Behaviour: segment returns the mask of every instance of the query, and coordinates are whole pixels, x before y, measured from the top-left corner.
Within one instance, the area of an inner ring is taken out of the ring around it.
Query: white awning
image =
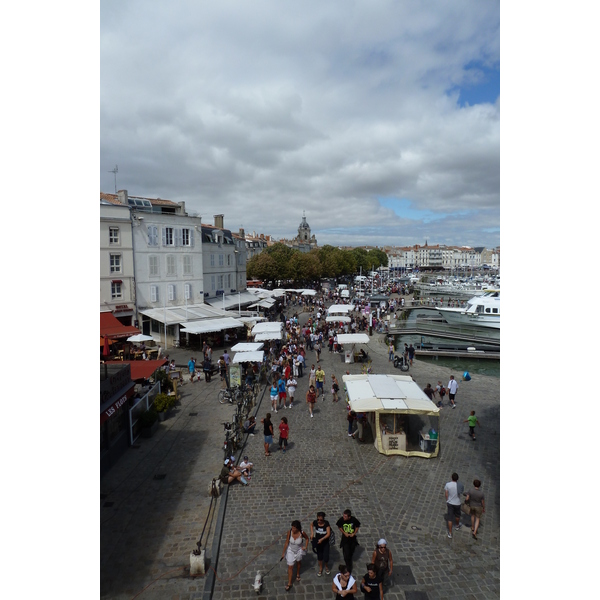
[[[240,342],[231,348],[232,351],[237,352],[249,352],[261,350],[265,345],[262,343],[256,343]]]
[[[306,296],[314,296],[318,293],[314,290],[310,289],[304,289],[301,295]]]
[[[390,375],[344,375],[343,380],[345,384],[351,409],[357,412],[366,412],[384,410],[392,410],[428,413],[439,413],[439,409],[425,394],[410,376]]]
[[[343,345],[348,344],[366,344],[370,342],[370,339],[368,335],[364,333],[353,333],[349,334],[338,334],[338,343]]]
[[[138,312],[152,319],[167,325],[175,325],[209,318],[230,317],[230,313],[225,312],[221,309],[203,303],[194,305],[182,306],[174,306],[163,308],[140,309]]]
[[[262,307],[263,308],[271,308],[275,302],[276,301],[270,298],[265,298],[255,303],[248,306],[248,308]]]
[[[257,333],[254,338],[256,342],[260,341],[279,340],[282,336],[281,331],[267,331],[265,332]]]
[[[351,322],[351,318],[347,316],[339,315],[337,316],[329,316],[325,318],[326,322],[342,322],[347,323]]]
[[[232,328],[244,327],[244,324],[240,321],[231,317],[225,317],[227,318],[213,319],[209,319],[191,322],[186,323],[181,332],[196,334],[214,332]]]
[[[264,353],[261,349],[260,351],[254,351],[240,352],[236,353],[232,361],[233,363],[252,362],[263,362]]]
[[[328,308],[328,315],[339,314],[346,314],[354,310],[354,305],[350,304],[338,304],[332,305]]]
[[[280,322],[261,322],[263,323],[258,323],[253,327],[252,332],[253,335],[258,333],[269,332],[281,332],[283,324]]]
[[[253,294],[245,291],[244,292],[240,292],[213,298],[207,299],[206,303],[217,308],[225,309],[232,308],[236,308],[239,306],[244,306],[255,301],[257,297]]]

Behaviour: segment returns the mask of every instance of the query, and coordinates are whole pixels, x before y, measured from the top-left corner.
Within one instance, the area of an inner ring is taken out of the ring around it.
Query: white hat
[[[385,539],[381,538],[381,540],[380,538],[377,544],[378,546],[383,545],[387,545],[387,543]]]
[[[224,465],[228,465],[230,461],[230,459],[225,459],[224,464]]]

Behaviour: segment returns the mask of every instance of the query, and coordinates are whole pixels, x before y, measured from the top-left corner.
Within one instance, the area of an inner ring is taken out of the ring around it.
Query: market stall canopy
[[[271,298],[265,298],[253,304],[249,305],[248,309],[249,308],[261,307],[264,308],[271,308],[275,302],[276,301]]]
[[[231,314],[219,308],[213,307],[207,304],[194,304],[196,305],[163,307],[164,308],[140,309],[138,312],[152,319],[167,325],[173,325],[197,321],[205,319],[231,317]]]
[[[187,322],[182,328],[181,332],[196,334],[215,332],[233,328],[243,327],[244,323],[237,319],[230,317],[226,317],[222,318],[201,320],[193,322]]]
[[[166,359],[160,359],[158,360],[149,360],[127,361],[106,361],[106,364],[124,365],[129,364],[131,373],[131,380],[136,381],[142,379],[149,379],[155,371],[168,362]]]
[[[354,305],[350,304],[337,304],[335,305],[331,305],[328,310],[328,315],[341,314],[346,314],[354,310]]]
[[[301,295],[306,296],[314,296],[318,293],[314,290],[310,289],[307,289],[303,290]]]
[[[261,349],[260,351],[237,352],[234,357],[232,361],[233,363],[254,362],[263,362],[264,353]]]
[[[282,336],[281,331],[264,331],[266,332],[257,333],[254,338],[256,342],[260,341],[279,340],[283,337]]]
[[[352,333],[350,334],[338,334],[338,343],[343,345],[348,344],[366,344],[370,342],[369,334],[361,333]]]
[[[252,332],[253,335],[260,333],[267,332],[281,332],[283,326],[281,322],[261,322],[263,323],[258,323],[253,327]]]
[[[123,325],[111,312],[100,312],[100,335],[111,338],[126,338],[132,335],[142,333],[137,327]]]
[[[206,303],[216,308],[225,308],[223,309],[236,308],[239,306],[244,306],[256,301],[256,295],[246,291],[233,294],[225,295],[221,297],[207,299]]]
[[[128,343],[129,342],[134,342],[136,343],[145,341],[149,341],[153,340],[153,337],[148,335],[142,334],[137,334],[127,338]]]
[[[423,413],[438,415],[439,409],[425,394],[410,376],[394,375],[366,374],[364,375],[344,375],[342,379],[345,384],[351,409],[357,412],[362,412],[398,410],[405,412]]]
[[[237,352],[249,352],[261,350],[265,345],[262,343],[258,343],[240,342],[231,348],[232,351]]]
[[[326,322],[342,322],[347,323],[351,322],[351,318],[347,316],[341,315],[337,315],[339,316],[329,316],[325,318]]]

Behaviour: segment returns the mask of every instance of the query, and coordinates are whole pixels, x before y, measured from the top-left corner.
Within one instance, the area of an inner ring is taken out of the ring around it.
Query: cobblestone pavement
[[[459,380],[456,409],[444,406],[440,420],[440,455],[433,459],[383,456],[371,444],[363,445],[348,437],[345,404],[319,399],[311,420],[304,400],[308,385],[308,376],[300,377],[295,406],[272,415],[275,429],[285,414],[290,425],[290,445],[285,454],[273,448],[271,457],[265,458],[261,431],[248,439],[245,451],[257,467],[249,487],[234,484],[229,487],[213,594],[215,600],[256,597],[271,600],[287,597],[310,599],[331,598],[332,578],[342,558],[340,547],[332,548],[330,576],[317,577],[316,555],[309,551],[302,564],[301,578],[288,593],[283,589],[287,579],[285,561],[279,562],[291,520],[299,519],[307,533],[318,509],[324,511],[332,525],[348,507],[361,522],[359,545],[354,558],[354,573],[360,581],[377,539],[385,536],[394,559],[393,583],[385,589],[385,599],[498,598],[500,594],[499,551],[499,379],[475,375],[470,382],[460,381],[462,375],[447,368],[416,361],[409,373],[421,387],[440,379],[446,384],[451,373]],[[189,578],[189,556],[202,530],[210,502],[207,493],[208,482],[221,468],[222,421],[229,419],[231,408],[217,404],[218,380],[184,385],[182,403],[177,415],[161,424],[160,434],[129,451],[102,481],[102,492],[108,494],[101,504],[102,598],[208,598],[208,578]],[[474,477],[481,479],[487,503],[477,541],[471,538],[468,517],[463,516],[464,529],[447,538],[443,487],[455,470],[468,490]],[[375,333],[369,346],[375,373],[399,373],[388,360],[384,337]],[[345,365],[339,356],[325,350],[321,362],[329,382],[331,374],[360,373],[361,365]],[[470,439],[465,419],[474,408],[481,423],[475,443]],[[210,556],[214,521],[203,541],[210,565],[214,565],[217,557]],[[257,596],[252,586],[258,568],[265,574],[262,593]],[[266,395],[258,409],[257,421],[271,409]],[[315,363],[316,356],[309,351],[306,363]],[[181,351],[181,364],[187,363],[187,355]],[[155,474],[167,474],[163,480],[154,480]],[[102,506],[108,500],[115,502],[111,508]]]

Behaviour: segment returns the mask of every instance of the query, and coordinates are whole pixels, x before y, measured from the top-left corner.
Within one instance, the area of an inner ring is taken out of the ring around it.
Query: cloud
[[[320,244],[355,244],[419,243],[426,233],[431,243],[499,245],[499,99],[461,105],[461,90],[477,85],[478,78],[499,64],[499,2],[412,3],[343,1],[284,4],[270,1],[202,3],[181,1],[166,5],[142,2],[103,0],[101,14],[101,190],[114,191],[114,177],[109,171],[118,163],[118,187],[132,194],[181,200],[210,223],[213,214],[224,213],[226,226],[292,238],[304,212]],[[404,218],[380,204],[379,198],[403,198],[429,221]]]

